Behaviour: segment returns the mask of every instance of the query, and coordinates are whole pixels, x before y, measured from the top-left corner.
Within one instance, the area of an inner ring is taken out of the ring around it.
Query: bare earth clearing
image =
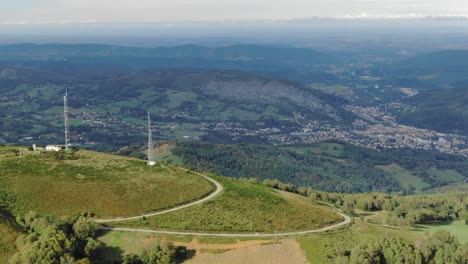
[[[227,245],[197,245],[192,242],[185,245],[189,250],[196,250],[196,255],[184,263],[192,264],[227,264],[250,263],[281,264],[285,263],[296,264],[301,264],[308,263],[304,254],[298,242],[293,239],[283,239],[285,240],[273,241],[249,241],[239,242],[235,244]],[[203,253],[203,249],[223,249],[228,251],[220,253]]]

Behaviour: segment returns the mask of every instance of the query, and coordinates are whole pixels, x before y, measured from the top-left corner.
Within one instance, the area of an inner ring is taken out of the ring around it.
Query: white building
[[[65,149],[65,146],[61,145],[47,145],[46,147],[46,151],[55,151],[57,152],[61,150]]]

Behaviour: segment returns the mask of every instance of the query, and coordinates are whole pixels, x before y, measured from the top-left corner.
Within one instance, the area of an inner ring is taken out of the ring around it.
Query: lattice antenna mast
[[[70,140],[69,125],[68,106],[68,92],[67,89],[64,98],[64,121],[65,139],[65,147],[67,150],[70,144]]]
[[[152,134],[151,121],[150,114],[148,111],[148,156],[147,154],[148,159],[147,164],[149,165],[153,165],[155,164],[153,154],[153,149]]]

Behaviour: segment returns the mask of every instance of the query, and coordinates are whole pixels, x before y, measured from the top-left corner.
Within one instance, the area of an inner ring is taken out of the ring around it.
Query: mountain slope
[[[74,215],[85,212],[92,213],[99,217],[118,217],[131,216],[143,213],[155,211],[200,199],[214,190],[214,186],[209,182],[195,175],[183,173],[176,173],[168,168],[147,166],[144,161],[135,159],[82,150],[73,153],[37,152],[29,151],[25,148],[21,148],[22,156],[18,155],[18,148],[12,147],[0,147],[0,199],[5,200],[5,205],[14,215],[23,215],[31,210],[41,213],[60,217]]]
[[[302,126],[302,122],[318,121],[341,124],[349,124],[355,117],[341,107],[347,101],[313,89],[303,87],[297,83],[285,80],[269,78],[243,72],[212,72],[180,71],[174,70],[113,73],[110,69],[91,68],[82,73],[67,68],[57,71],[52,67],[46,67],[47,70],[24,67],[1,68],[4,81],[0,83],[0,124],[4,128],[0,133],[0,142],[17,143],[24,138],[34,137],[35,142],[42,144],[61,140],[62,132],[60,109],[63,104],[62,94],[68,87],[72,121],[73,141],[83,144],[97,142],[104,143],[103,148],[120,146],[141,141],[143,136],[141,128],[146,118],[146,113],[150,111],[159,125],[158,136],[164,139],[207,136],[207,140],[228,142],[242,140],[245,136],[235,138],[231,133],[234,129],[239,129],[255,141],[264,141],[261,134],[289,133]],[[273,129],[258,133],[259,129]],[[95,74],[91,75],[91,69],[96,69]],[[30,76],[42,76],[38,80]]]
[[[98,89],[93,89],[92,93],[117,97],[124,97],[130,89],[136,94],[144,94],[149,90],[161,92],[176,92],[195,93],[197,100],[192,100],[188,97],[186,102],[191,102],[200,104],[199,100],[206,104],[211,104],[204,98],[214,99],[226,105],[230,102],[242,104],[252,104],[258,107],[270,105],[277,108],[285,115],[291,116],[294,111],[323,116],[322,119],[343,121],[347,119],[350,115],[341,108],[340,104],[346,101],[312,89],[306,89],[296,83],[284,80],[273,79],[242,72],[194,72],[164,71],[162,72],[145,72],[123,75],[108,80]]]
[[[425,128],[433,129],[437,131],[453,133],[457,133],[468,136],[468,87],[463,88],[459,88],[427,91],[419,94],[404,101],[411,107],[410,110],[399,113],[398,120],[403,123]]]
[[[334,192],[348,192],[401,191],[421,192],[426,189],[453,184],[457,184],[468,179],[468,159],[464,157],[423,150],[399,149],[378,151],[340,142],[330,141],[320,143],[301,145],[287,145],[271,146],[235,144],[231,145],[213,144],[194,142],[161,143],[156,147],[158,160],[169,162],[174,162],[202,170],[233,177],[240,177],[255,178],[259,180],[274,179],[300,186],[310,186],[316,189]],[[140,156],[145,147],[141,145],[134,145],[117,150],[124,155]]]

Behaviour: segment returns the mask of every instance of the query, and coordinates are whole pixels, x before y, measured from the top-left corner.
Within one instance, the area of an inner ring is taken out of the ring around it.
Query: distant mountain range
[[[235,45],[223,47],[213,48],[196,45],[185,45],[170,47],[142,48],[138,47],[127,47],[92,44],[77,44],[73,45],[57,44],[18,44],[10,45],[0,46],[0,55],[3,60],[36,60],[40,59],[47,60],[61,59],[78,57],[107,58],[113,57],[118,58],[182,58],[187,59],[189,58],[240,61],[258,61],[283,63],[298,63],[311,65],[333,63],[339,60],[333,56],[309,49],[284,47],[272,47],[253,45]]]
[[[468,82],[468,50],[445,50],[416,56],[403,61],[388,64],[384,66],[380,65],[375,68],[376,72],[387,79],[393,80],[394,84],[406,85],[410,87],[426,89],[436,89],[442,87],[456,86],[460,82]]]
[[[285,78],[305,83],[322,81],[337,80],[336,76],[323,72],[322,67],[331,64],[339,63],[343,60],[335,56],[310,49],[286,47],[272,47],[253,45],[236,45],[214,48],[195,45],[186,45],[170,47],[143,48],[139,47],[126,47],[91,44],[77,44],[73,45],[57,44],[17,44],[0,46],[0,61],[19,62],[28,65],[45,65],[50,68],[55,62],[63,62],[54,66],[63,67],[86,67],[93,68],[97,65],[127,71],[155,70],[168,69],[199,70],[233,70],[246,71],[273,77]]]

